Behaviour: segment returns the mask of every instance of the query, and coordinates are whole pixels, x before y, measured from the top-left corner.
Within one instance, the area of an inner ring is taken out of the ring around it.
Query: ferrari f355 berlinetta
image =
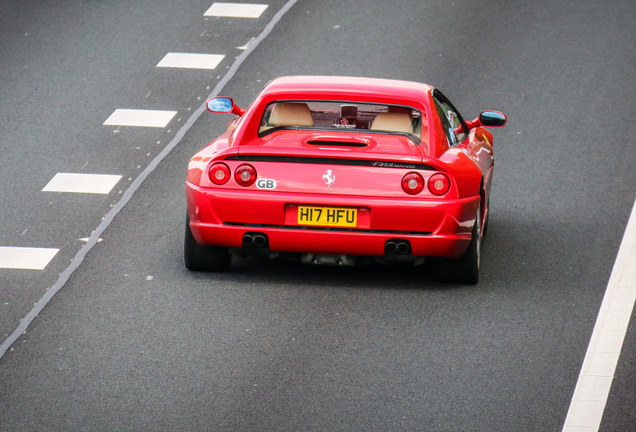
[[[456,281],[475,284],[479,277],[481,243],[488,223],[490,194],[493,175],[493,134],[484,127],[500,127],[506,123],[506,115],[497,111],[483,111],[474,120],[466,121],[448,99],[437,89],[423,83],[367,78],[314,76],[292,76],[275,79],[266,86],[247,109],[241,109],[230,97],[214,97],[206,105],[211,112],[236,114],[224,133],[190,158],[186,186],[187,210],[184,249],[185,264],[190,270],[224,271],[230,269],[232,255],[257,254],[294,257],[309,263],[329,263],[343,265],[368,260],[420,263],[428,261],[437,266],[445,266]]]

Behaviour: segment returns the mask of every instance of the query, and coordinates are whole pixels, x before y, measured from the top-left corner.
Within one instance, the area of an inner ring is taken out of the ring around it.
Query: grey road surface
[[[259,18],[203,17],[212,1],[0,1],[0,247],[43,247],[60,249],[44,270],[0,269],[0,342],[7,341],[51,287],[61,288],[0,359],[0,431],[138,430],[265,431],[554,431],[561,430],[600,305],[636,195],[636,170],[634,87],[636,6],[630,1],[406,1],[298,1],[277,21],[276,15],[288,2],[272,0]],[[384,77],[428,82],[442,89],[467,119],[486,109],[502,109],[510,118],[506,128],[495,131],[496,165],[489,233],[483,249],[481,282],[477,287],[439,283],[420,268],[308,266],[281,261],[236,258],[229,274],[188,273],[182,263],[185,170],[189,156],[223,131],[231,116],[195,114],[218,83],[230,76],[222,91],[246,107],[269,79],[289,74],[322,74]],[[600,430],[629,431],[636,422],[636,336],[633,314]],[[121,174],[118,184],[107,194],[76,194],[41,191],[56,173]],[[116,108],[177,111],[165,128],[104,126],[103,122]],[[221,54],[226,56],[214,71],[155,67],[167,52]],[[105,216],[121,207],[67,282],[57,282]],[[234,73],[229,67],[270,24],[276,24]],[[154,167],[157,156],[173,142],[176,146]],[[150,174],[138,189],[134,182],[144,170]],[[137,192],[123,205],[121,200],[132,185]]]

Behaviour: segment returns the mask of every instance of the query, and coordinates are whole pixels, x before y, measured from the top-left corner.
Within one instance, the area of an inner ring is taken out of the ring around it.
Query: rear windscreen
[[[399,134],[407,134],[419,142],[422,135],[422,115],[420,111],[413,108],[394,105],[369,104],[350,102],[320,101],[277,101],[267,106],[260,124],[259,135],[264,135],[280,129],[320,129],[345,130],[365,132]]]

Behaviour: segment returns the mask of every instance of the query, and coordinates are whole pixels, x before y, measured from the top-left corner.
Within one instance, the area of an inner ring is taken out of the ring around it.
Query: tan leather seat
[[[313,126],[314,122],[310,111],[306,103],[285,102],[283,103],[277,103],[272,110],[269,120],[269,124],[272,126]]]
[[[371,130],[381,130],[395,132],[413,133],[413,128],[411,119],[408,113],[394,112],[390,112],[386,113],[381,113],[376,116],[372,123]]]

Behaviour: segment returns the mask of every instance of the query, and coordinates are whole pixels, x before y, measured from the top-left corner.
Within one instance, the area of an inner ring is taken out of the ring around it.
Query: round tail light
[[[449,177],[445,174],[441,173],[436,173],[429,178],[428,183],[428,187],[431,193],[435,195],[443,195],[447,193],[450,189],[450,185],[451,185]]]
[[[240,185],[246,187],[252,185],[256,181],[257,175],[256,171],[254,167],[248,164],[243,164],[238,167],[235,171],[234,176],[236,182]]]
[[[227,183],[231,176],[231,172],[228,166],[224,163],[219,162],[212,165],[209,170],[209,177],[211,181],[215,184],[220,185]]]
[[[410,172],[405,175],[402,180],[401,184],[404,191],[408,194],[413,195],[417,194],[423,190],[424,186],[424,180],[420,174],[415,172]]]

